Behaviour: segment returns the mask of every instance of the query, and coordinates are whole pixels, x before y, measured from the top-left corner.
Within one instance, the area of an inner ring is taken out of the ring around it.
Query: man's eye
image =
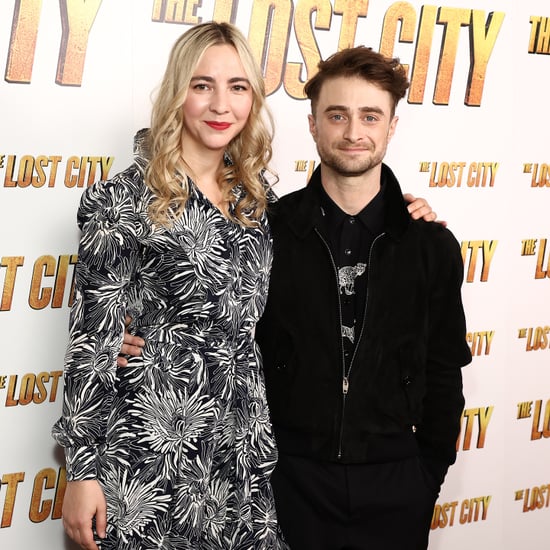
[[[339,121],[344,120],[344,116],[340,114],[335,114],[330,117],[334,120]]]

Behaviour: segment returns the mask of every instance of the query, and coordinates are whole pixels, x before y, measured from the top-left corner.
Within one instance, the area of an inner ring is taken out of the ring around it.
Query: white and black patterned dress
[[[265,215],[258,227],[245,229],[224,217],[193,184],[184,214],[171,229],[153,226],[146,213],[152,195],[144,183],[139,162],[107,182],[96,183],[84,192],[79,211],[79,225],[82,231],[64,379],[65,388],[62,418],[54,425],[53,436],[65,448],[68,480],[99,479],[108,502],[108,534],[100,548],[131,550],[162,549],[280,549],[269,477],[276,461],[276,449],[271,429],[258,349],[253,339],[253,328],[265,306],[272,255],[271,239]],[[131,332],[146,339],[142,357],[129,359],[129,367],[116,370],[127,311],[133,316]]]

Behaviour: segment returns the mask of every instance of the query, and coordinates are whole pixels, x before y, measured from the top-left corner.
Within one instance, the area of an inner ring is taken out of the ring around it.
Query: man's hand
[[[106,501],[102,490],[97,480],[67,481],[62,510],[63,524],[67,535],[85,550],[100,550],[94,540],[94,535],[92,527],[92,521],[95,516],[96,532],[100,539],[106,537]]]
[[[123,344],[119,355],[117,358],[117,367],[124,367],[128,365],[128,360],[123,356],[127,355],[137,357],[141,355],[143,346],[145,345],[145,341],[141,338],[130,334],[126,329],[124,333]],[[131,318],[127,316],[125,324],[127,328],[131,320]]]
[[[436,221],[446,227],[448,222],[437,220],[437,215],[426,200],[422,198],[417,198],[408,192],[404,196],[405,201],[408,203],[407,208],[412,218],[416,220],[421,218],[428,222]]]

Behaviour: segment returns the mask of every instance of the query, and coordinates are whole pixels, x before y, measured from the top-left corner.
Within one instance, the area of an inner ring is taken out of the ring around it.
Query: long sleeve
[[[459,246],[452,234],[446,230],[440,230],[432,242],[437,252],[432,256],[437,259],[437,265],[433,266],[429,318],[429,339],[427,353],[426,392],[423,403],[423,420],[418,429],[417,436],[423,456],[431,463],[437,475],[444,475],[449,464],[454,463],[456,456],[456,442],[460,429],[460,420],[464,406],[461,367],[471,362],[471,354],[466,342],[466,325],[461,296],[461,287],[463,279],[463,266]]]
[[[78,263],[76,271],[75,299],[70,316],[69,341],[65,359],[63,408],[62,416],[53,427],[52,435],[65,449],[68,479],[90,479],[96,476],[96,455],[101,444],[105,441],[107,422],[115,390],[116,361],[122,342],[128,294],[140,257],[140,238],[145,226],[137,205],[138,200],[124,177],[116,177],[110,181],[96,183],[83,193],[78,213],[78,221],[81,232]]]

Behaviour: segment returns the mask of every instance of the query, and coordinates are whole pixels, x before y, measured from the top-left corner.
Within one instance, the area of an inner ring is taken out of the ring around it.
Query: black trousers
[[[279,453],[278,463],[272,477],[272,481],[279,523],[291,550],[426,550],[433,511],[439,491],[439,485],[424,468],[419,457],[413,457],[393,462],[378,464],[345,465],[318,461]]]

